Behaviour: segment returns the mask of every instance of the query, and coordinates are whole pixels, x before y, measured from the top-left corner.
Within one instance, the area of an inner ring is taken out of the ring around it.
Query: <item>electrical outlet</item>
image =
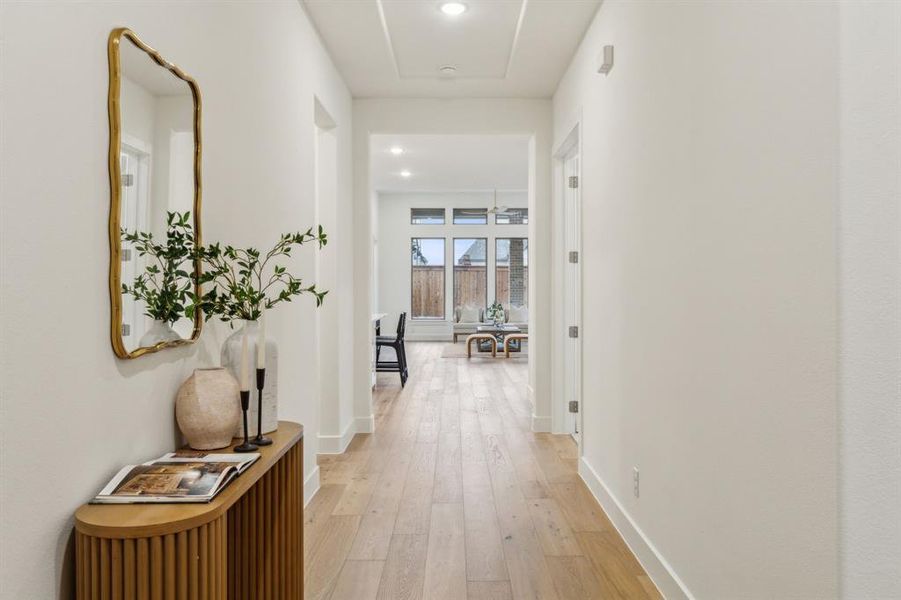
[[[635,497],[638,498],[640,497],[640,476],[639,469],[637,466],[633,468],[633,492]]]

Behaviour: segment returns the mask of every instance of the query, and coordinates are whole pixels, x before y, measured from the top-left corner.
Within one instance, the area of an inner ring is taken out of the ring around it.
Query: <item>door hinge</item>
[[[568,179],[568,187],[572,189],[575,189],[579,187],[579,177],[577,176],[570,176]]]
[[[570,251],[569,254],[569,263],[576,264],[579,262],[579,252],[577,251]]]
[[[121,334],[123,337],[127,337],[130,335],[130,331],[131,327],[130,324],[124,323],[121,326]]]
[[[134,174],[121,174],[121,187],[132,187],[134,184]]]
[[[572,413],[578,413],[579,411],[579,402],[577,401],[570,401],[568,407],[569,412]]]
[[[579,336],[579,330],[578,326],[569,326],[569,337],[572,338],[578,338]]]

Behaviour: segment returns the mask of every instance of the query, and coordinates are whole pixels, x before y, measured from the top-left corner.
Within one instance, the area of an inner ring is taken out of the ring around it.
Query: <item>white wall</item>
[[[584,332],[584,458],[580,469],[665,593],[674,598],[689,594],[699,598],[831,598],[837,595],[836,416],[837,390],[836,228],[838,135],[838,6],[830,2],[627,2],[605,1],[554,97],[554,131],[558,143],[582,114],[582,153]],[[616,64],[608,77],[596,74],[596,59],[604,44],[615,45]],[[632,494],[632,466],[640,467],[641,499]]]
[[[114,358],[108,337],[109,324],[107,223],[109,204],[107,165],[107,35],[114,27],[127,25],[198,81],[203,95],[203,196],[205,239],[260,245],[269,243],[280,232],[310,226],[314,218],[314,93],[337,121],[342,209],[349,213],[351,99],[297,1],[261,3],[159,2],[78,2],[2,3],[2,134],[2,313],[2,350],[0,504],[0,598],[65,598],[74,510],[92,496],[122,464],[156,456],[180,442],[173,417],[173,393],[195,366],[216,364],[227,328],[217,325],[206,328],[198,344],[126,362]],[[280,344],[280,416],[306,425],[305,470],[314,468],[318,407],[313,392],[316,312],[308,297],[274,310],[268,328]],[[313,250],[304,250],[294,264],[305,274],[313,273]],[[329,231],[351,258],[351,234]],[[329,302],[351,292],[334,290]]]
[[[486,238],[488,255],[486,306],[495,300],[495,255],[497,238],[528,237],[528,225],[495,224],[494,214],[489,216],[487,225],[453,225],[453,208],[485,208],[493,205],[493,192],[398,193],[383,192],[378,194],[378,247],[377,274],[378,300],[376,312],[388,313],[382,324],[386,331],[391,332],[401,312],[411,314],[411,237],[445,238],[445,320],[416,320],[409,318],[407,323],[407,338],[411,340],[452,340],[453,306],[453,250],[454,238]],[[445,225],[411,225],[411,208],[445,208]],[[498,191],[498,206],[528,207],[528,192]]]
[[[550,428],[550,401],[549,347],[543,343],[550,336],[550,186],[551,104],[546,100],[510,99],[354,99],[353,159],[354,163],[354,231],[356,240],[371,240],[375,236],[376,202],[370,182],[370,134],[521,134],[530,136],[529,210],[530,266],[530,357],[529,394],[533,404],[533,427],[543,431]],[[376,305],[372,243],[354,245],[354,266],[355,288],[354,325],[356,331],[369,331],[371,315]],[[354,407],[359,431],[372,425],[371,398],[371,375],[368,364],[370,348],[360,342],[355,346]]]
[[[319,438],[319,453],[342,453],[353,436],[352,396],[353,356],[347,350],[355,343],[352,328],[352,246],[351,242],[352,222],[352,198],[349,188],[351,179],[347,169],[347,162],[339,156],[348,152],[347,131],[337,127],[334,118],[317,102],[316,195],[318,221],[324,226],[330,237],[329,244],[333,251],[318,254],[317,279],[326,289],[335,290],[319,310],[319,350],[316,359],[319,365],[320,381],[319,391],[321,408]]]
[[[842,3],[841,8],[841,154],[839,223],[840,329],[840,506],[842,595],[849,599],[901,598],[901,374],[901,215],[901,6],[897,3]]]

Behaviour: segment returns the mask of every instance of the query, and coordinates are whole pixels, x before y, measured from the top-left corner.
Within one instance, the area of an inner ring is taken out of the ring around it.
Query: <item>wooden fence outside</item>
[[[445,277],[445,266],[412,266],[412,293],[411,318],[435,318],[440,319],[444,318],[445,305],[444,301]]]
[[[495,274],[495,298],[487,298],[487,272],[485,267],[454,267],[454,306],[471,306],[484,307],[496,298],[505,307],[509,306],[509,269],[505,267],[497,267]],[[446,317],[450,319],[452,315],[445,316],[445,266],[413,266],[412,271],[412,279],[411,318],[432,318],[441,319]],[[529,278],[527,266],[524,270],[524,299],[526,303]]]
[[[487,300],[487,269],[483,266],[454,266],[454,307],[468,306],[485,308]]]

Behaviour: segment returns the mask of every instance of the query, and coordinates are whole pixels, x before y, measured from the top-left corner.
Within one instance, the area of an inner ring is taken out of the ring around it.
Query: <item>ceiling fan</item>
[[[497,201],[497,189],[494,189],[494,207],[488,210],[488,214],[503,215],[509,214],[509,206],[498,206]]]

